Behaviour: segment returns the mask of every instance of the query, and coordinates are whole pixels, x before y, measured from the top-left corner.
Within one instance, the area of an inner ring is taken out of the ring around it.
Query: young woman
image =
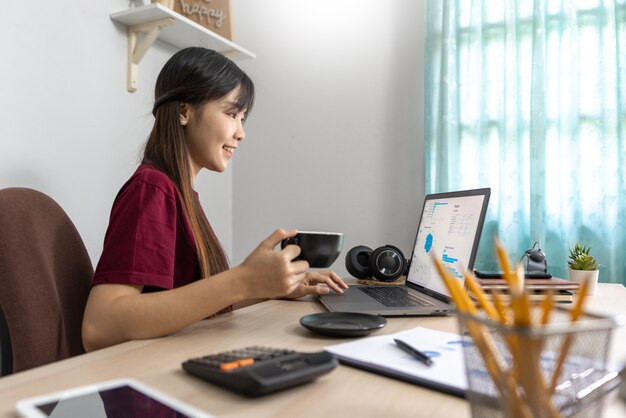
[[[83,340],[85,349],[89,351],[129,340],[164,336],[214,314],[226,312],[259,299],[280,297],[297,298],[309,294],[328,293],[329,289],[341,294],[346,285],[334,272],[309,272],[307,261],[293,261],[300,251],[298,246],[289,246],[279,251],[274,248],[284,239],[295,235],[297,231],[279,229],[262,242],[240,265],[230,268],[223,250],[202,209],[193,186],[195,178],[202,168],[223,173],[244,137],[243,123],[254,102],[254,86],[248,76],[231,61],[215,51],[194,47],[179,51],[166,63],[157,79],[153,112],[155,123],[145,146],[142,164],[119,192],[114,202],[101,256],[96,269],[83,321]]]

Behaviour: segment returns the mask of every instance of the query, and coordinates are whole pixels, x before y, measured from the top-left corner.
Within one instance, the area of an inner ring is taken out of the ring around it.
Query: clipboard
[[[417,327],[412,329],[392,334],[363,338],[358,340],[325,347],[326,351],[334,355],[343,364],[411,383],[462,398],[466,397],[468,387],[464,359],[463,346],[468,343],[458,334],[433,330],[421,327]],[[415,347],[429,356],[433,361],[432,366],[427,366],[415,358],[401,350],[394,342],[394,337],[403,340]]]

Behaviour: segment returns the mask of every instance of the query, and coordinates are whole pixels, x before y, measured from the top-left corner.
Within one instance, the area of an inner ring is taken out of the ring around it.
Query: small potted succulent
[[[577,242],[570,250],[568,258],[568,263],[570,279],[581,284],[586,280],[590,280],[589,293],[590,295],[594,294],[597,286],[599,271],[599,265],[595,257],[590,254],[591,246],[586,246]]]

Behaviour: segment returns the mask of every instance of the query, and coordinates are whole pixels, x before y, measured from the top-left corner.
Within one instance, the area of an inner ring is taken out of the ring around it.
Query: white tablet
[[[116,418],[121,417],[189,417],[212,418],[212,416],[202,411],[132,379],[118,379],[44,395],[21,400],[16,405],[16,409],[19,415],[26,418],[62,417],[66,418],[91,417],[95,418],[104,417]]]

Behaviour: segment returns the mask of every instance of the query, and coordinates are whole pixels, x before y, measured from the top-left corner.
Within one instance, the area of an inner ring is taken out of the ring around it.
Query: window
[[[583,0],[576,2],[546,0],[540,1],[485,0],[471,2],[460,0],[426,0],[426,190],[429,192],[491,186],[493,195],[476,267],[495,269],[491,235],[498,234],[513,256],[520,256],[538,240],[548,256],[549,272],[567,278],[566,263],[568,248],[578,241],[589,244],[601,264],[600,281],[623,282],[626,278],[626,129],[626,1]]]

